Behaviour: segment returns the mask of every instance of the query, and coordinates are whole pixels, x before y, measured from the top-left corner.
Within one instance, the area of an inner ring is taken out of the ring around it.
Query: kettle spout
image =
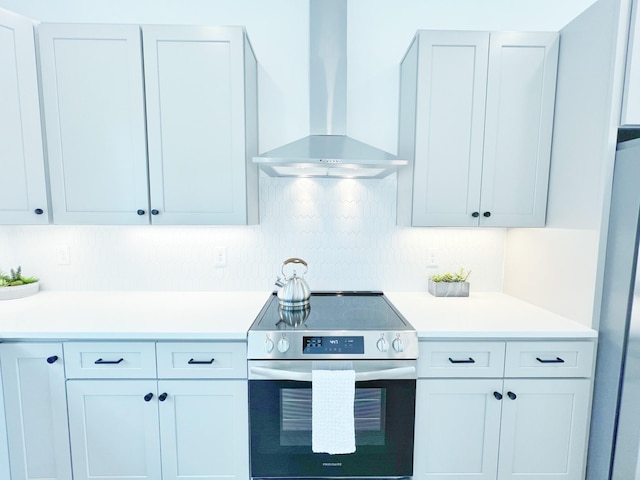
[[[282,288],[283,286],[284,288],[285,283],[283,283],[283,279],[281,277],[277,277],[276,282],[275,280],[275,285]]]

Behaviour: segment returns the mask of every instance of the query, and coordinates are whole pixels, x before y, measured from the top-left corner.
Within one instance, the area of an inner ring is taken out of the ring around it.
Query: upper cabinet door
[[[489,34],[485,32],[436,31],[420,35],[418,70],[429,74],[419,74],[417,89],[417,107],[415,149],[413,223],[417,225],[462,226],[477,225],[478,219],[470,215],[479,205],[481,183],[485,96],[486,89]]]
[[[152,223],[158,224],[248,224],[247,175],[254,166],[247,162],[246,135],[257,135],[250,122],[245,127],[245,112],[249,109],[255,110],[255,93],[250,93],[245,101],[245,90],[256,90],[256,64],[242,28],[159,26],[143,26],[143,33],[151,199]]]
[[[554,33],[491,33],[482,180],[482,193],[480,205],[481,225],[486,226],[514,227],[541,226],[545,223],[558,57],[558,35]]]
[[[0,224],[45,224],[49,222],[49,211],[47,199],[43,153],[33,24],[30,20],[0,9],[0,193]]]
[[[38,28],[40,51],[42,87],[54,223],[61,224],[148,224],[148,194],[141,38],[139,27],[118,25],[41,24]]]
[[[398,224],[417,226],[473,226],[506,227],[545,226],[558,53],[558,33],[518,33],[419,31],[401,64],[399,153],[413,159],[413,167],[398,171]]]

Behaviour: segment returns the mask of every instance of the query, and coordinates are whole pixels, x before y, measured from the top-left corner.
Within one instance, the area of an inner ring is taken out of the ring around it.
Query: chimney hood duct
[[[402,160],[392,154],[346,136],[347,70],[346,45],[347,28],[347,0],[310,0],[310,135],[252,158],[270,176],[304,177],[382,178],[392,173],[400,166],[409,164],[407,160]]]

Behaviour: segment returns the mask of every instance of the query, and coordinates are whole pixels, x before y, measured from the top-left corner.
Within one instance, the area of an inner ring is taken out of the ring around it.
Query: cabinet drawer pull
[[[557,357],[554,359],[541,359],[540,357],[536,357],[536,360],[541,363],[562,363],[566,362],[562,359],[563,358]]]
[[[54,356],[51,356],[46,359],[47,363],[51,364],[55,363],[58,359],[59,357],[56,355],[52,355]]]
[[[213,363],[214,362],[214,358],[212,358],[209,360],[205,360],[201,361],[195,360],[192,358],[188,361],[188,364],[193,365],[198,365],[207,364],[209,365]]]
[[[450,357],[447,359],[453,364],[471,364],[475,363],[475,360],[471,357],[470,357],[467,359],[457,360]]]
[[[159,401],[163,402],[167,399],[168,395],[166,392],[161,393],[158,398],[159,400]]]
[[[104,360],[101,358],[99,358],[93,363],[98,365],[105,364],[120,364],[124,359],[122,358],[117,359],[119,360]]]
[[[510,391],[508,393],[507,391],[507,395],[511,400],[515,400],[517,397],[518,396],[514,393]]]
[[[143,397],[146,402],[152,401],[151,400],[153,397],[153,393],[149,393],[147,394]]]
[[[503,396],[500,392],[495,391],[494,390],[493,395],[497,400],[502,400]]]

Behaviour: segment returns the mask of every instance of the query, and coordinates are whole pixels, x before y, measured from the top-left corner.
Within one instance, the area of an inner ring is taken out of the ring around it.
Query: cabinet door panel
[[[102,223],[145,224],[149,223],[144,104],[140,32],[138,26],[41,24],[39,28],[42,86],[54,216],[54,223]],[[146,214],[138,215],[137,210],[142,210]]]
[[[69,416],[74,480],[100,479],[105,480],[111,479],[126,480],[143,479],[156,480],[161,478],[160,461],[160,450],[156,388],[155,380],[72,380],[67,382],[67,388],[69,407]],[[150,393],[154,395],[149,401],[145,401],[145,395]]]
[[[490,212],[490,217],[481,217],[482,226],[544,226],[546,212],[558,51],[558,35],[554,33],[492,33],[490,48],[482,186],[481,213]]]
[[[39,103],[33,25],[28,19],[0,10],[0,193],[0,224],[46,224],[49,220],[49,215],[46,190]],[[42,214],[35,214],[36,209],[42,209]]]
[[[163,480],[197,480],[222,478],[244,480],[249,477],[247,391],[247,382],[240,380],[174,380],[176,381],[158,381],[159,393],[167,392],[166,400],[160,403],[160,415],[162,446]]]
[[[417,108],[420,113],[416,119],[416,159],[414,169],[414,190],[413,225],[450,226],[478,225],[478,220],[471,215],[478,207],[480,199],[480,182],[482,166],[482,154],[489,34],[484,32],[423,32],[420,37],[420,56],[418,70],[426,73],[419,76],[417,91]]]
[[[241,30],[215,27],[148,27],[143,28],[149,148],[149,169],[151,192],[151,207],[160,212],[151,218],[156,224],[246,223],[245,205],[244,94],[243,36]]]
[[[504,380],[504,391],[513,393],[516,397],[512,400],[508,395],[504,395],[500,450],[500,479],[536,480],[542,477],[551,480],[580,480],[584,478],[584,463],[589,417],[589,402],[590,380],[586,379],[539,380],[524,379],[522,380]]]
[[[10,463],[12,478],[26,480],[34,479],[65,480],[71,478],[71,470],[64,381],[64,370],[62,348],[60,344],[20,344],[0,344],[0,357],[9,443]]]
[[[502,379],[419,379],[417,385],[416,440],[414,479],[449,480],[456,478],[492,480],[496,479],[501,407],[502,401],[494,397],[493,392],[501,392]]]

